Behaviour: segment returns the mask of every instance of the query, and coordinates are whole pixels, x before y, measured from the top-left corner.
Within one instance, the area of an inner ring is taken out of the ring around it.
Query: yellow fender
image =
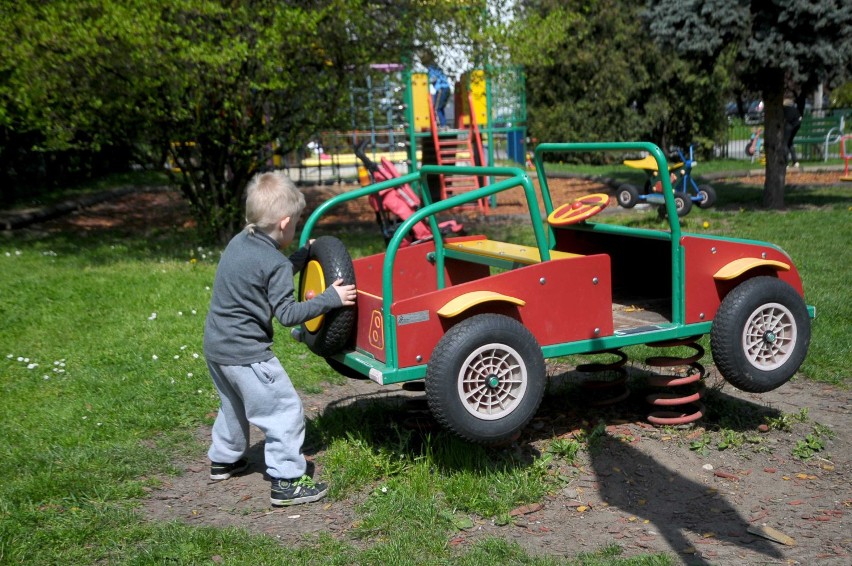
[[[714,275],[714,279],[721,280],[728,280],[733,279],[754,268],[762,266],[767,266],[780,271],[790,271],[791,265],[779,261],[755,258],[740,258],[729,263],[717,271]]]
[[[437,313],[440,317],[449,318],[459,315],[471,307],[490,301],[504,301],[519,306],[525,306],[525,301],[514,297],[491,291],[472,291],[459,296],[451,300],[438,310]]]

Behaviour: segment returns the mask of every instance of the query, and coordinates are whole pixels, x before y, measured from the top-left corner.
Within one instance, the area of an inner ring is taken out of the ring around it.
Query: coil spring
[[[705,408],[702,402],[706,389],[704,382],[705,368],[698,362],[705,354],[704,348],[696,342],[696,337],[650,345],[659,348],[669,348],[681,346],[692,348],[694,353],[686,357],[666,356],[653,356],[646,359],[646,365],[656,368],[662,368],[673,373],[671,375],[659,374],[648,379],[650,386],[664,388],[675,388],[688,387],[687,391],[657,392],[646,396],[647,402],[656,407],[664,407],[664,410],[657,410],[648,415],[647,420],[656,425],[674,425],[690,423],[702,418],[705,412]]]
[[[597,362],[578,365],[576,370],[583,373],[594,374],[596,378],[583,381],[582,386],[585,391],[590,394],[589,406],[606,406],[621,402],[629,396],[630,392],[626,384],[628,375],[625,366],[628,358],[624,352],[616,349],[599,352],[602,354],[611,354],[617,356],[617,360],[607,363]]]

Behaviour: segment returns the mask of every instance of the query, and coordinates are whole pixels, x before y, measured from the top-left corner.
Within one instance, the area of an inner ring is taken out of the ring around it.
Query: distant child
[[[433,102],[433,106],[439,123],[439,127],[446,128],[447,124],[445,109],[449,101],[450,95],[450,85],[447,78],[440,68],[434,65],[430,65],[427,70],[429,82],[434,87]]]
[[[284,326],[294,326],[339,307],[353,305],[356,297],[354,285],[338,280],[311,301],[295,301],[293,276],[308,260],[310,243],[287,258],[279,251],[293,242],[296,227],[305,206],[304,196],[282,171],[257,174],[247,185],[246,228],[231,240],[222,255],[216,272],[211,301],[204,332],[204,354],[221,403],[212,431],[212,442],[208,452],[211,463],[210,478],[215,481],[224,480],[246,469],[248,464],[244,457],[249,446],[249,425],[253,424],[264,431],[266,472],[272,480],[270,501],[275,507],[317,501],[326,495],[328,487],[305,476],[307,465],[302,453],[305,431],[302,403],[285,370],[273,352],[273,316]]]

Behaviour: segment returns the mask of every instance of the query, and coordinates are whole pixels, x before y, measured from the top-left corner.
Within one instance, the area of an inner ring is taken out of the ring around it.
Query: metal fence
[[[717,142],[714,149],[714,157],[755,161],[760,159],[763,146],[763,134],[764,124],[761,116],[760,120],[751,121],[747,124],[740,120],[733,120],[729,126],[725,138]],[[838,117],[844,128],[831,133],[828,138],[827,153],[827,159],[841,158],[839,138],[846,134],[852,134],[852,109],[848,108],[822,110],[818,113],[805,113],[809,115],[823,117]],[[800,161],[825,161],[825,144],[812,142],[802,143],[794,141]],[[754,149],[753,155],[747,150],[751,144]]]
[[[369,141],[366,152],[370,159],[378,162],[383,156],[389,158],[403,175],[408,172],[409,151],[405,130],[384,130],[376,129],[345,132],[326,132],[319,134],[309,147],[281,156],[274,166],[286,169],[291,179],[299,185],[336,184],[355,184],[359,182],[358,168],[361,164],[354,156],[353,145],[363,140]],[[502,160],[509,158],[509,134],[498,132],[491,135],[495,159]],[[420,150],[418,146],[418,163]]]

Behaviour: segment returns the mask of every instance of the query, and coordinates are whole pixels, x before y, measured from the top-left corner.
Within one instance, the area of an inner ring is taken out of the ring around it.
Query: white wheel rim
[[[494,343],[479,347],[469,355],[459,370],[457,391],[462,404],[471,415],[482,420],[494,420],[505,417],[517,408],[524,396],[527,386],[527,371],[525,363],[516,350],[504,344]]]
[[[626,204],[630,202],[632,197],[631,196],[627,191],[624,191],[619,194],[619,200],[622,204]]]
[[[797,335],[797,327],[792,312],[786,307],[778,303],[767,303],[754,310],[748,318],[743,331],[742,340],[743,350],[749,362],[757,368],[766,371],[773,370],[783,365],[791,356],[795,347]]]

